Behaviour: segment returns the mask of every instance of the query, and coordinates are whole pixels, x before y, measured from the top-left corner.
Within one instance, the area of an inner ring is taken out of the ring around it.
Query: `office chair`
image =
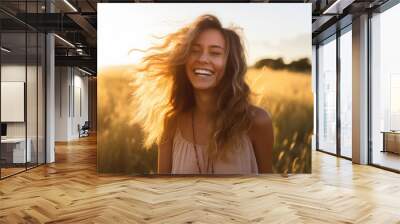
[[[85,122],[83,126],[79,128],[79,124],[78,126],[79,130],[79,138],[81,137],[85,137],[89,136],[89,130],[90,128],[89,121],[85,121]]]

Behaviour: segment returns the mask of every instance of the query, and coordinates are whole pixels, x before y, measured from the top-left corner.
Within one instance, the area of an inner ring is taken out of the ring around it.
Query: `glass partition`
[[[319,45],[318,50],[318,113],[318,149],[327,152],[336,154],[336,54],[336,36],[333,36],[325,42]]]
[[[26,169],[26,163],[31,161],[30,141],[27,141],[26,109],[27,73],[26,58],[27,60],[26,43],[26,32],[16,32],[4,33],[1,34],[1,88],[1,118],[2,128],[1,151],[2,171],[1,169],[2,178],[22,171]]]
[[[352,158],[352,40],[351,25],[341,34],[340,39],[340,104],[340,151],[341,155],[348,158]]]
[[[400,64],[398,60],[398,52],[400,52],[400,34],[397,29],[400,18],[400,3],[382,13],[373,15],[371,19],[372,38],[371,36],[372,43],[371,56],[372,60],[371,87],[371,121],[372,159],[373,164],[396,170],[400,170],[400,80]]]
[[[0,59],[1,103],[0,109],[1,113],[1,129],[2,137],[0,147],[0,178],[4,178],[41,164],[45,163],[45,60],[46,56],[45,49],[45,35],[38,30],[16,19],[9,15],[0,12],[0,37],[1,55]],[[44,1],[9,1],[0,3],[0,7],[6,7],[16,9],[15,13],[20,16],[25,12],[32,13],[43,13]]]

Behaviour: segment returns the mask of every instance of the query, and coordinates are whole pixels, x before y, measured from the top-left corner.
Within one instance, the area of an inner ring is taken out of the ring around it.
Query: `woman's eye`
[[[223,54],[220,52],[211,52],[211,55],[215,56],[219,56]]]
[[[201,51],[198,49],[192,49],[191,52],[194,53],[199,53]]]

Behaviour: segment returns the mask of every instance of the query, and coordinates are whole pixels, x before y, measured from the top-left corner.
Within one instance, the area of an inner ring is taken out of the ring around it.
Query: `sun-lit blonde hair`
[[[195,105],[195,100],[192,86],[186,75],[185,66],[193,42],[200,33],[207,29],[217,29],[223,34],[226,45],[226,61],[225,74],[217,86],[217,93],[216,115],[213,126],[214,128],[208,149],[211,156],[225,155],[227,150],[249,129],[251,121],[249,97],[250,90],[244,79],[247,68],[242,40],[234,29],[223,28],[219,20],[214,15],[202,15],[192,23],[164,37],[162,44],[149,48],[136,72],[134,99],[135,120],[141,124],[145,133],[145,146],[149,147],[155,143],[160,144],[167,136],[172,137],[174,133],[164,133],[168,124],[180,114],[192,110]]]

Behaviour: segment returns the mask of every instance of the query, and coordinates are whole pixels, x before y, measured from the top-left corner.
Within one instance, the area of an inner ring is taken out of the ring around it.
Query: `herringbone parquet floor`
[[[0,223],[373,223],[400,223],[400,175],[368,166],[351,165],[351,162],[318,152],[313,152],[313,175],[293,175],[286,178],[279,175],[269,175],[254,177],[220,177],[216,178],[198,177],[173,178],[163,177],[150,178],[146,177],[134,177],[118,175],[100,175],[96,173],[96,144],[94,136],[66,144],[58,144],[56,148],[57,163],[40,167],[0,181]]]

